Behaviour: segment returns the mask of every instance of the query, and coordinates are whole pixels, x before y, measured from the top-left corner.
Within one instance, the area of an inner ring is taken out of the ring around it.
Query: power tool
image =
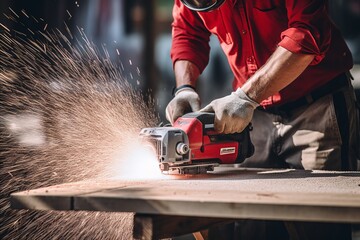
[[[153,148],[156,153],[160,169],[164,174],[201,174],[209,171],[213,171],[215,167],[221,164],[234,164],[243,162],[247,158],[251,156],[254,152],[254,147],[250,138],[251,124],[248,125],[243,132],[232,134],[220,134],[214,131],[214,121],[215,117],[214,113],[195,112],[184,115],[176,120],[173,126],[168,126],[149,128],[143,128],[140,133],[140,137],[148,143]]]

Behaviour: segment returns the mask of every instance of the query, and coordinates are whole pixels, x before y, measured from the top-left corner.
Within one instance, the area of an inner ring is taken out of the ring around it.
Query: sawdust
[[[158,121],[154,111],[153,103],[144,103],[142,95],[127,82],[120,67],[109,59],[106,49],[98,50],[80,30],[81,39],[69,39],[67,35],[55,30],[50,33],[45,26],[43,32],[36,32],[38,38],[22,37],[27,34],[14,34],[11,29],[5,27],[6,31],[0,33],[0,186],[0,239],[131,239],[132,214],[88,212],[54,212],[16,211],[10,209],[9,200],[10,193],[22,190],[32,189],[56,184],[94,178],[109,177],[112,173],[108,171],[115,155],[119,156],[125,150],[130,139],[135,139],[142,127],[154,126]]]

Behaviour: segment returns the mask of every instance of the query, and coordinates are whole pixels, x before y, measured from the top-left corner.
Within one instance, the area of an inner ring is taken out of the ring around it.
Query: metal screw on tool
[[[176,147],[176,151],[179,155],[183,155],[187,153],[188,153],[189,149],[188,145],[184,143],[181,143],[181,142],[177,144]]]

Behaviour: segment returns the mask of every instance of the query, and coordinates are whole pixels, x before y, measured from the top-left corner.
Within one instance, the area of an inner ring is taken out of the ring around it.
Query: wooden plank
[[[242,219],[285,220],[331,222],[360,222],[360,172],[352,172],[302,171],[296,170],[275,170],[222,169],[210,174],[192,177],[186,176],[174,178],[166,176],[160,179],[142,180],[110,179],[96,182],[96,184],[82,182],[71,185],[62,185],[36,190],[14,194],[11,198],[15,201],[21,199],[21,203],[18,202],[17,207],[37,209],[63,209],[64,207],[56,204],[65,199],[70,199],[70,206],[66,206],[73,210],[133,212],[147,214]],[[42,204],[30,201],[34,196],[38,200],[40,199]]]
[[[66,196],[57,197],[49,196],[34,196],[30,194],[32,193],[27,194],[23,192],[22,193],[18,193],[12,194],[12,197],[10,199],[11,208],[16,209],[26,209],[49,210],[72,210],[73,208],[73,198],[70,196],[66,197]]]
[[[184,199],[174,200],[158,198],[150,198],[142,199],[129,195],[106,195],[106,192],[100,196],[96,194],[76,197],[74,201],[74,208],[77,210],[88,210],[126,212],[126,211],[142,213],[184,216],[200,216],[226,218],[259,219],[276,220],[316,221],[337,222],[360,222],[360,198],[356,197],[357,206],[340,204],[345,202],[354,196],[347,196],[329,195],[325,196],[321,194],[304,194],[298,199],[298,195],[280,194],[275,194],[264,196],[254,193],[239,192],[237,197],[242,198],[240,200],[216,202],[208,199],[204,200],[199,200]],[[328,201],[321,205],[318,202],[323,200]],[[245,197],[247,201],[243,201]]]
[[[122,184],[118,182],[107,182],[104,186],[104,183],[98,182],[87,182],[79,182],[69,183],[48,187],[25,191],[11,194],[10,202],[13,209],[26,209],[49,210],[74,210],[74,196],[79,196],[85,194],[89,194],[97,191],[100,189],[104,190],[108,189],[117,188],[121,188]]]

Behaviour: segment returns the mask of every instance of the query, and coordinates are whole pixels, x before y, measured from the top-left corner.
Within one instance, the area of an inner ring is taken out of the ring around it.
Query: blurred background
[[[0,22],[9,28],[16,30],[21,34],[39,29],[58,29],[64,32],[70,31],[75,37],[79,33],[79,29],[84,31],[88,39],[96,44],[100,48],[105,47],[113,60],[119,62],[124,71],[124,75],[134,87],[142,91],[146,96],[155,99],[157,112],[165,122],[164,110],[171,97],[171,92],[174,85],[174,77],[172,71],[172,64],[170,59],[172,8],[173,1],[169,0],[41,0],[1,0],[0,5],[1,14]],[[209,64],[199,81],[203,106],[212,99],[223,96],[231,89],[232,74],[225,58],[215,38],[211,38],[210,44],[212,49]],[[355,63],[360,65],[360,0],[330,0],[330,10],[332,18],[342,31],[353,54]],[[352,72],[355,77],[354,86],[360,88],[359,68],[356,64]],[[11,20],[12,11],[16,13],[24,24],[18,24]],[[133,73],[138,73],[135,79]],[[204,84],[205,81],[212,84]]]
[[[175,84],[170,57],[172,10],[173,0],[18,0],[0,0],[0,35],[8,29],[18,37],[28,39],[35,39],[39,37],[38,32],[55,32],[59,31],[70,37],[69,40],[74,42],[85,37],[82,33],[86,33],[86,38],[100,49],[104,49],[113,62],[121,66],[123,77],[137,90],[141,91],[145,95],[145,100],[154,99],[157,113],[161,121],[166,122],[164,112],[167,104],[172,98],[171,92]],[[360,0],[329,0],[331,17],[341,30],[353,54],[355,65],[352,71],[354,78],[354,85],[357,91],[358,99],[360,99]],[[215,37],[210,40],[211,52],[209,65],[199,79],[199,88],[203,106],[215,98],[221,97],[229,93],[233,76],[231,72],[226,59]],[[2,190],[16,191],[21,186],[29,183],[16,182],[12,185],[0,178],[0,183]],[[0,156],[0,170],[4,161]],[[357,231],[357,239],[360,239],[360,231]],[[18,150],[14,148],[13,152],[9,151],[9,155]],[[2,239],[1,228],[0,223],[0,239]],[[2,201],[0,197],[0,210]],[[92,222],[89,220],[90,229]],[[1,66],[4,70],[7,66]],[[109,218],[105,214],[104,219]],[[0,51],[5,50],[0,47]],[[0,211],[0,221],[2,212]],[[81,220],[84,215],[80,215]]]

